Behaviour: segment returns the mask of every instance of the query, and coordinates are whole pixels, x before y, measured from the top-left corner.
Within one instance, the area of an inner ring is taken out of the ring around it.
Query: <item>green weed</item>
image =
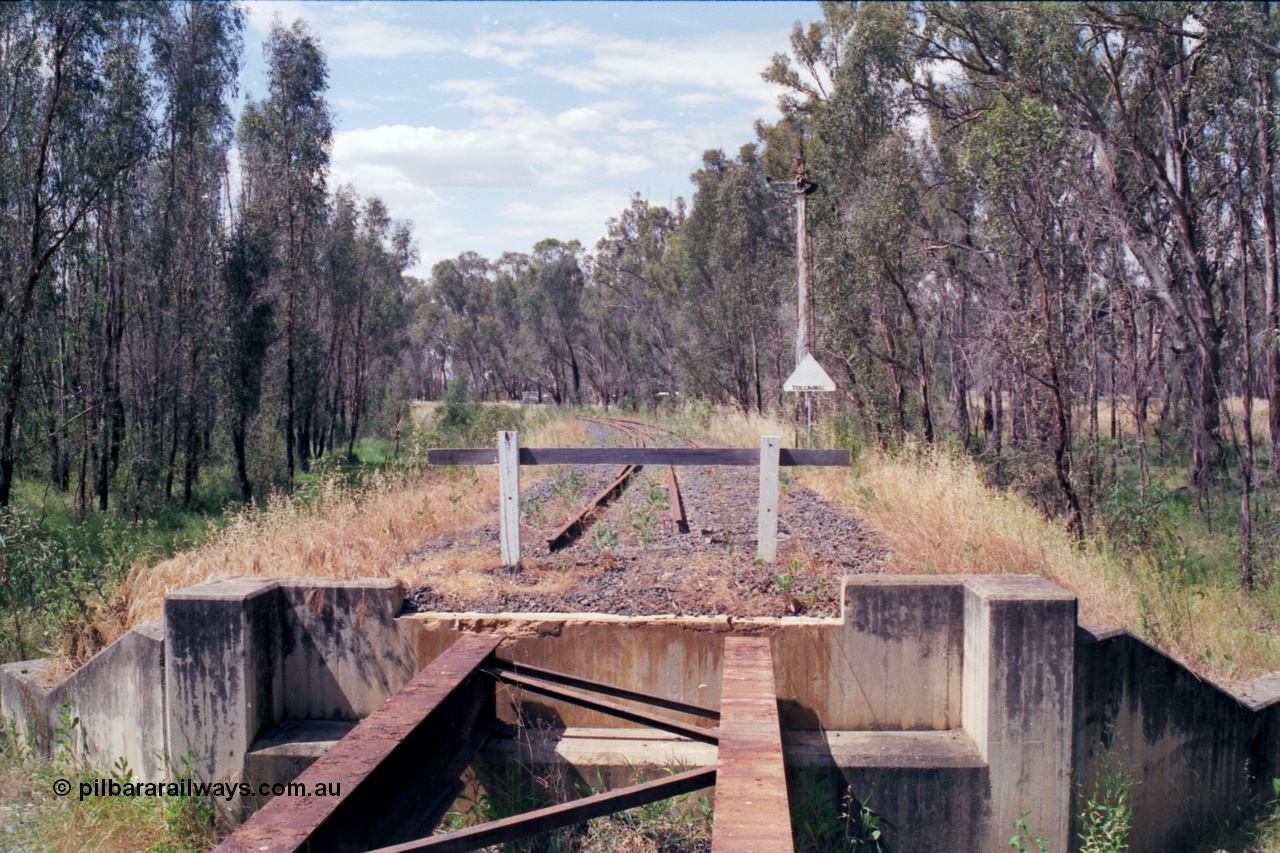
[[[1130,801],[1131,769],[1122,751],[1113,738],[1103,753],[1097,780],[1085,799],[1084,805],[1079,815],[1080,833],[1078,850],[1082,853],[1125,853],[1128,849],[1128,839],[1131,827],[1132,809]]]
[[[1027,818],[1032,813],[1028,811],[1015,820],[1014,824],[1015,834],[1010,840],[1008,846],[1018,853],[1029,853],[1033,849],[1039,853],[1048,853],[1048,841],[1040,837],[1033,837],[1028,827]],[[1031,849],[1028,844],[1035,845]]]
[[[589,541],[592,547],[599,551],[609,549],[617,546],[620,540],[620,536],[617,532],[602,524],[597,524],[592,529],[592,533]]]

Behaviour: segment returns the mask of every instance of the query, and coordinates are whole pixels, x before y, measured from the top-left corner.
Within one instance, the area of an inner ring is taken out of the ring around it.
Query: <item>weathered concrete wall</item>
[[[965,579],[964,701],[963,728],[988,766],[989,810],[980,849],[997,850],[1006,845],[1016,821],[1025,813],[1032,834],[1048,839],[1050,852],[1068,850],[1071,806],[1070,754],[1073,699],[1074,632],[1076,623],[1076,597],[1040,578],[1031,576],[985,576]]]
[[[54,685],[49,678],[50,662],[45,660],[29,660],[0,665],[0,709],[7,724],[11,725],[22,742],[34,748],[47,752],[50,747],[50,736],[53,730],[49,725],[49,693]]]
[[[164,710],[164,636],[162,623],[154,622],[131,630],[50,692],[50,709],[60,716],[62,706],[69,706],[80,719],[77,736],[85,757],[91,765],[109,767],[121,757],[138,778],[159,779],[167,774],[163,751],[154,749],[155,743],[164,743],[166,721]]]
[[[1169,657],[1121,629],[1081,628],[1078,632],[1075,673],[1076,689],[1073,762],[1078,787],[1086,797],[1095,787],[1111,749],[1136,780],[1130,791],[1133,813],[1132,853],[1156,853],[1173,849],[1245,818],[1261,796],[1270,796],[1270,780],[1280,776],[1277,716],[1279,694],[1274,687],[1244,700],[1196,676]]]
[[[846,578],[843,593],[843,627],[837,632],[827,632],[827,647],[805,646],[803,633],[783,639],[778,681],[790,685],[797,696],[806,697],[818,718],[814,729],[879,731],[952,729],[960,725],[965,620],[962,579],[949,576],[898,576],[869,575]]]
[[[280,589],[284,599],[281,651],[282,682],[284,691],[282,717],[290,719],[359,720],[381,705],[417,672],[419,660],[395,622],[405,600],[401,586],[395,580],[305,580],[281,580]]]
[[[56,687],[46,684],[41,661],[0,666],[0,710],[33,743],[47,746],[64,702],[81,718],[76,744],[92,762],[107,768],[123,755],[143,780],[164,776],[160,754],[177,759],[191,749],[198,772],[212,780],[275,781],[306,765],[343,726],[366,716],[464,632],[496,631],[506,635],[503,657],[711,707],[719,706],[722,639],[731,632],[769,635],[791,778],[811,767],[836,801],[849,786],[887,820],[900,850],[1004,850],[1016,819],[1027,812],[1030,830],[1065,851],[1071,837],[1073,784],[1086,790],[1095,781],[1106,739],[1117,736],[1139,782],[1133,787],[1135,853],[1169,849],[1181,840],[1236,818],[1280,770],[1280,677],[1261,680],[1241,698],[1220,690],[1124,632],[1076,631],[1074,598],[1036,577],[865,577],[846,581],[843,619],[626,618],[595,615],[399,614],[403,595],[394,581],[217,580],[173,594],[166,602],[166,624],[139,627]],[[523,717],[573,729],[620,727],[619,720],[532,695],[520,699],[500,691],[497,713],[510,722]],[[569,750],[597,772],[611,768],[598,741],[587,752]],[[320,735],[298,721],[323,721]],[[292,730],[311,732],[300,743]]]
[[[284,695],[280,664],[283,616],[279,584],[273,580],[238,578],[212,580],[169,595],[165,601],[165,688],[168,729],[167,753],[177,759],[189,755],[193,767],[209,781],[242,781],[246,757],[255,738],[282,718]]]
[[[988,784],[987,767],[970,739],[958,730],[946,731],[854,732],[784,732],[789,792],[794,814],[803,819],[805,815],[821,814],[825,804],[826,814],[858,814],[860,803],[852,800],[851,795],[866,803],[881,820],[881,828],[895,851],[984,851]]]
[[[396,622],[404,598],[396,581],[288,580],[240,578],[215,580],[177,592],[166,599],[166,623],[153,623],[135,628],[60,683],[48,685],[47,662],[31,661],[0,666],[0,712],[14,723],[27,742],[48,750],[66,705],[80,721],[71,734],[77,754],[97,767],[109,768],[123,757],[140,781],[160,780],[190,752],[196,768],[209,780],[241,780],[247,755],[258,739],[283,720],[360,720],[396,692],[417,670],[417,659]]]
[[[163,692],[163,623],[156,622],[136,627],[51,689],[46,683],[45,662],[35,661],[4,665],[0,681],[0,704],[6,717],[13,720],[26,741],[48,751],[54,747],[58,728],[64,725],[64,714],[79,721],[64,737],[77,755],[95,766],[110,768],[123,758],[136,777],[145,781],[161,778],[165,773],[164,759],[165,723]]]

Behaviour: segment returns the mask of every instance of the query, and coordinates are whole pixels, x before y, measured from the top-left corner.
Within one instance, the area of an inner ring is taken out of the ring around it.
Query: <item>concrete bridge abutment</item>
[[[139,627],[56,686],[42,679],[40,661],[0,667],[0,709],[32,743],[48,748],[65,705],[81,720],[75,748],[103,768],[124,756],[139,779],[165,780],[184,757],[206,781],[287,782],[464,633],[499,633],[502,658],[708,707],[719,707],[724,641],[730,635],[758,635],[770,641],[792,808],[805,796],[868,798],[896,851],[1004,850],[1019,818],[1054,851],[1072,850],[1073,805],[1101,762],[1100,739],[1122,736],[1141,792],[1134,809],[1135,852],[1167,850],[1206,827],[1200,806],[1179,809],[1174,797],[1215,797],[1192,782],[1208,772],[1237,780],[1211,808],[1213,815],[1243,817],[1276,768],[1278,679],[1262,680],[1246,698],[1220,690],[1124,632],[1079,629],[1074,596],[1035,576],[869,576],[848,577],[839,619],[628,618],[587,614],[459,614],[402,612],[403,593],[394,581],[330,581],[249,578],[215,579],[168,596],[164,623]],[[626,725],[595,711],[494,685],[493,708],[498,720],[522,726],[524,741],[493,741],[481,758],[561,764],[577,778],[610,786],[631,781],[639,770],[661,776],[672,763],[705,764],[716,748]],[[237,802],[244,814],[262,805],[256,793]],[[1153,723],[1155,695],[1166,690],[1158,726]],[[712,720],[673,712],[671,716],[705,726]]]

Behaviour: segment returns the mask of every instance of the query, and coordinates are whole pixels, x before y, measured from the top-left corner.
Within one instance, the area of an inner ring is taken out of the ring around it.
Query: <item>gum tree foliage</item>
[[[882,443],[951,440],[988,462],[994,482],[1018,484],[1079,534],[1115,485],[1118,461],[1135,455],[1144,491],[1152,453],[1185,461],[1188,481],[1202,500],[1228,477],[1228,456],[1241,460],[1242,519],[1250,516],[1254,461],[1280,460],[1280,319],[1275,212],[1275,90],[1280,37],[1266,4],[823,3],[819,20],[798,25],[762,76],[779,87],[780,121],[755,126],[760,143],[734,158],[710,151],[693,177],[694,198],[673,212],[634,198],[593,251],[582,255],[581,318],[568,340],[547,310],[529,311],[532,256],[508,256],[509,275],[491,268],[479,278],[494,296],[509,281],[521,310],[503,314],[495,297],[464,356],[435,358],[441,377],[465,364],[475,387],[496,398],[535,386],[564,400],[573,340],[582,394],[603,402],[654,403],[660,390],[761,409],[777,408],[794,321],[790,191],[800,150],[818,190],[809,200],[816,349],[841,378],[844,413]],[[1266,452],[1255,454],[1252,434],[1223,413],[1229,399],[1268,397],[1275,422]],[[431,323],[450,329],[448,301],[436,298]],[[1249,581],[1248,521],[1242,521],[1242,580]]]
[[[340,448],[350,457],[408,393],[414,363],[408,338],[413,287],[402,273],[416,261],[411,231],[379,201],[327,188],[327,150],[331,133],[323,49],[303,24],[275,23],[266,47],[271,71],[266,99],[251,102],[233,129],[230,106],[242,56],[243,9],[233,4],[188,2],[164,4],[42,2],[0,4],[0,509],[14,501],[21,483],[67,493],[71,506],[143,515],[173,504],[211,508],[234,496],[250,502],[260,486],[289,487],[291,465]],[[227,161],[233,144],[239,145],[239,180],[233,188]]]

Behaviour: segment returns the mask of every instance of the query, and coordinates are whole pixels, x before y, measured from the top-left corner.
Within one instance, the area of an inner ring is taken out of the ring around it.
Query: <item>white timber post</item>
[[[759,476],[758,553],[758,558],[766,563],[772,563],[776,559],[777,545],[779,487],[779,461],[780,437],[767,436],[761,438]]]
[[[519,565],[521,552],[520,531],[519,441],[518,431],[499,431],[498,436],[498,461],[500,484],[500,538],[502,564],[508,568]]]

